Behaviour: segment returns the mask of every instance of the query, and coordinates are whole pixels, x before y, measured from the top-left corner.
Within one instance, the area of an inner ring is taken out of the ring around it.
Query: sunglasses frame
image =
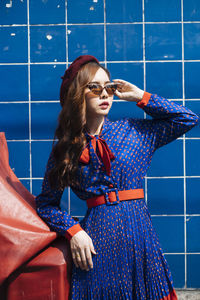
[[[113,82],[109,83],[108,83],[104,85],[104,87],[101,86],[103,85],[101,85],[97,83],[91,83],[87,84],[87,86],[93,94],[97,95],[101,95],[101,92],[102,94],[104,88],[105,88],[107,93],[110,95],[114,95],[114,92],[117,88],[119,84],[115,83],[111,83]],[[97,90],[100,86],[101,89],[99,91],[95,91],[95,87],[93,89],[92,86],[97,86],[96,87]],[[112,93],[108,92],[107,88],[110,88],[112,91]]]

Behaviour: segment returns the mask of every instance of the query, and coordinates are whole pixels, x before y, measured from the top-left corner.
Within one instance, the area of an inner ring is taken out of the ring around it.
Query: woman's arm
[[[137,106],[141,108],[149,115],[154,119],[152,120],[146,120],[149,126],[148,132],[153,139],[154,148],[157,149],[162,146],[176,139],[181,136],[185,133],[190,130],[198,123],[199,117],[194,113],[186,107],[168,100],[167,99],[156,94],[152,94],[144,92],[143,98],[137,102]]]
[[[83,230],[79,223],[72,218],[65,210],[61,210],[60,206],[60,202],[64,189],[51,189],[48,178],[49,172],[54,165],[54,159],[51,151],[47,164],[42,186],[42,192],[35,198],[36,204],[36,209],[38,214],[47,224],[50,228],[52,230],[59,233],[59,234],[63,235],[69,240],[79,231]]]
[[[136,122],[137,125],[141,124],[138,129],[140,131],[145,135],[145,139],[151,143],[151,147],[153,151],[166,144],[176,139],[194,127],[198,123],[199,117],[185,106],[179,105],[160,96],[146,92],[140,89],[134,85],[126,81],[117,79],[116,78],[115,82],[120,82],[120,87],[115,94],[120,98],[128,101],[132,101],[137,102],[137,106],[141,108],[149,115],[154,119],[150,119],[140,120],[140,123]],[[129,121],[133,123],[134,119]]]

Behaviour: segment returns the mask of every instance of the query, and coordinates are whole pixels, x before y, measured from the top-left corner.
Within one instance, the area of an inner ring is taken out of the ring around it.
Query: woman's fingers
[[[79,267],[79,264],[77,260],[77,255],[75,251],[73,252],[72,253],[72,258],[74,263],[76,267]]]
[[[88,264],[88,268],[93,268],[93,264],[91,252],[91,249],[87,248],[86,247],[86,251],[84,252],[86,252],[86,256]]]
[[[111,81],[115,81],[123,83],[129,83],[127,81],[120,79],[114,79]]]
[[[121,93],[117,90],[116,89],[114,93],[117,97],[121,98]]]
[[[80,267],[83,270],[89,270],[89,268],[93,268],[93,265],[91,253],[90,249],[88,247],[84,250],[85,249],[81,249],[81,251],[73,254],[72,257],[76,267]]]
[[[82,269],[86,269],[84,270],[88,269],[86,257],[85,253],[85,249],[81,249],[80,255],[81,253],[81,259]]]

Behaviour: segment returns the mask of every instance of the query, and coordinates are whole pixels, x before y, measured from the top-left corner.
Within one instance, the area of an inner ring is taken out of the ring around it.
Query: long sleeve
[[[151,94],[145,91],[143,97],[138,103],[137,101],[137,106],[141,108],[149,115],[154,119],[150,120],[145,120],[146,122],[145,126],[148,132],[147,134],[148,138],[151,142],[154,151],[155,150],[164,145],[176,139],[194,127],[198,123],[199,117],[185,106],[179,105],[162,97],[155,94]]]
[[[52,230],[60,234],[65,236],[69,241],[75,233],[76,234],[79,230],[83,230],[79,223],[72,218],[65,210],[61,210],[60,206],[60,202],[64,189],[51,189],[48,178],[49,172],[54,165],[54,159],[51,151],[47,164],[42,186],[42,193],[35,197],[36,205],[36,209],[38,214],[50,228]]]

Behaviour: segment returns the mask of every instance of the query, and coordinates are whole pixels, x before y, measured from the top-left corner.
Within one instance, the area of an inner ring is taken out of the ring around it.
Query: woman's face
[[[113,95],[109,95],[106,90],[107,89],[103,89],[102,93],[100,95],[96,95],[87,87],[85,91],[86,112],[86,119],[89,118],[93,118],[97,116],[103,116],[107,115],[112,105],[113,97]],[[101,85],[104,88],[105,84],[110,82],[109,78],[106,72],[101,68],[99,68],[90,82],[91,83],[97,83]]]

